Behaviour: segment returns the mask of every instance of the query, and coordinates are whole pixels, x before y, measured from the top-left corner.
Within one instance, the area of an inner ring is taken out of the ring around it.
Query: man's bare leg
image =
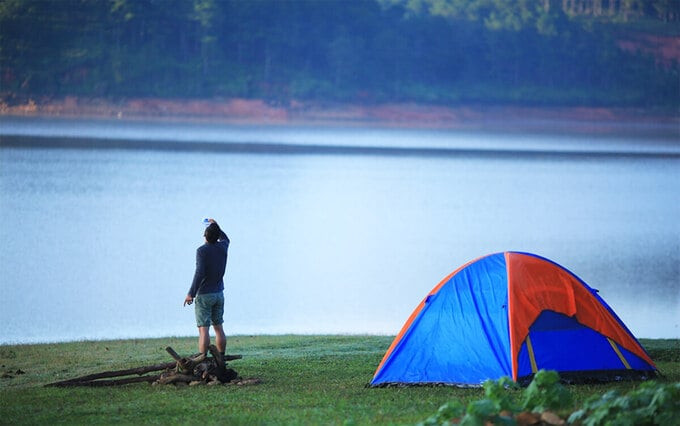
[[[199,336],[198,347],[200,353],[203,354],[207,353],[210,343],[209,327],[198,327],[199,332]]]
[[[219,325],[213,325],[214,331],[215,329],[216,339],[216,345],[220,353],[224,354],[226,349],[226,337],[221,324]]]

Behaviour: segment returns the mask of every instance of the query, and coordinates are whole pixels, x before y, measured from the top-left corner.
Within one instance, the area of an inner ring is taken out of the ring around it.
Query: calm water
[[[192,307],[181,307],[193,275],[195,249],[202,243],[203,217],[216,217],[232,240],[226,278],[226,329],[229,334],[289,333],[395,333],[427,292],[456,267],[480,255],[512,249],[536,253],[560,263],[594,287],[638,337],[680,337],[680,149],[677,142],[583,136],[546,136],[347,129],[289,129],[131,123],[3,120],[0,154],[0,283],[5,302],[0,312],[0,343],[54,341],[196,334]],[[215,152],[170,147],[175,141],[381,147],[387,151],[307,151],[303,154],[268,149]],[[162,149],[145,149],[142,141],[130,149],[76,149],[36,142],[35,136],[82,137],[104,136],[129,139],[169,141]],[[415,151],[407,155],[389,151],[391,147],[446,148],[443,154]],[[7,144],[7,134],[24,134],[30,147]],[[608,155],[587,155],[591,149]]]

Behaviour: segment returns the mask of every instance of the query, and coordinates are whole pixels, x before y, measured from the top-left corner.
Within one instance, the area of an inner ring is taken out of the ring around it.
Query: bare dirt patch
[[[510,106],[447,106],[410,103],[350,104],[292,101],[285,103],[270,103],[260,99],[182,99],[136,98],[114,101],[97,98],[66,97],[59,99],[52,98],[30,99],[18,102],[0,101],[0,115],[17,116],[118,119],[125,120],[209,122],[251,125],[292,125],[370,127],[391,127],[425,129],[454,129],[508,131],[559,131],[605,133],[628,131],[632,126],[641,129],[661,127],[672,136],[677,136],[680,129],[680,116],[671,112],[650,112],[645,110],[590,107],[532,107]]]
[[[650,34],[641,34],[626,39],[620,40],[618,44],[620,48],[626,51],[634,53],[641,53],[653,56],[657,62],[665,66],[670,66],[676,62],[680,62],[680,37],[652,35]]]

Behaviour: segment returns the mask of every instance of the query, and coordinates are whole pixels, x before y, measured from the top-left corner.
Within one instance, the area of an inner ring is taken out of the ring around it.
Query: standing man
[[[201,354],[206,354],[210,344],[209,328],[211,324],[216,334],[216,345],[219,351],[224,355],[226,344],[226,338],[222,326],[223,322],[224,298],[223,292],[224,288],[223,278],[225,271],[230,240],[213,219],[208,219],[209,223],[204,232],[205,243],[196,250],[196,268],[192,284],[184,302],[184,306],[190,305],[195,301],[195,313],[199,334],[198,349]]]

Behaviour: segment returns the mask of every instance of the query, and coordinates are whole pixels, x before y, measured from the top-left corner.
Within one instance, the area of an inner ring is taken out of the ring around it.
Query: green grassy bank
[[[164,348],[171,345],[181,355],[194,354],[196,341],[192,338],[172,338],[31,345],[0,345],[0,424],[105,423],[149,423],[292,424],[365,424],[376,423],[413,424],[430,416],[445,402],[456,400],[466,403],[483,396],[483,390],[440,387],[422,387],[377,389],[365,388],[392,338],[379,336],[238,336],[229,338],[227,353],[243,354],[243,358],[230,364],[243,378],[259,378],[262,382],[256,385],[199,386],[194,387],[154,386],[139,384],[102,388],[44,388],[44,384],[92,373],[150,365],[171,361]],[[644,340],[640,342],[646,347],[664,375],[660,382],[680,382],[680,340]],[[636,387],[636,381],[603,385],[569,386],[576,406],[592,395],[615,389],[625,392]]]

